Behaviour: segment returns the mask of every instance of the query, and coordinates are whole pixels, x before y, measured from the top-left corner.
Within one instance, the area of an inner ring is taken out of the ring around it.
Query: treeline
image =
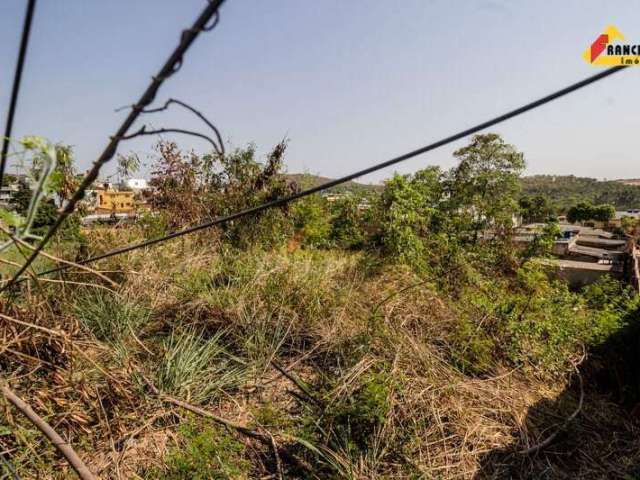
[[[624,210],[634,208],[640,208],[640,186],[634,185],[627,185],[617,181],[600,181],[592,178],[571,176],[536,175],[521,178],[523,193],[528,196],[543,195],[549,198],[555,208],[561,213],[565,213],[573,206],[579,203],[604,204],[611,204],[618,210]]]
[[[447,171],[432,166],[410,175],[396,175],[385,182],[380,192],[363,189],[352,190],[336,197],[316,194],[289,205],[222,226],[217,232],[221,240],[237,247],[259,244],[270,246],[286,241],[293,245],[306,247],[378,250],[383,255],[417,267],[425,265],[430,258],[433,263],[456,257],[463,245],[478,246],[490,230],[492,240],[506,239],[511,233],[514,219],[520,212],[518,201],[520,194],[519,177],[525,166],[523,154],[495,134],[476,135],[468,145],[454,152],[459,165]],[[152,236],[198,223],[272,200],[309,186],[317,177],[292,177],[282,173],[285,144],[277,145],[264,165],[256,161],[254,148],[239,149],[221,158],[181,153],[173,143],[161,143],[151,182],[156,191],[153,201],[157,214],[149,219]],[[496,251],[506,251],[507,240]]]

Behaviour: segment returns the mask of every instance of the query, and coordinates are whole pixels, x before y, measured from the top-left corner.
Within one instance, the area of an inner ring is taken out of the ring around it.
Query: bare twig
[[[321,400],[314,396],[314,395],[302,381],[293,374],[287,371],[278,363],[274,360],[271,360],[271,365],[286,378],[292,382],[305,396],[304,400],[309,400],[321,407],[325,404]]]
[[[278,447],[276,443],[275,439],[272,434],[269,433],[271,444],[272,450],[274,454],[276,464],[276,468],[277,476],[279,480],[283,480],[284,476],[282,466],[281,460],[278,451]]]
[[[217,127],[200,112],[190,105],[185,102],[176,99],[170,98],[165,103],[163,106],[151,109],[144,109],[140,112],[146,114],[164,112],[172,104],[178,105],[190,111],[204,122],[215,134],[217,141],[217,145],[214,143],[214,147],[217,153],[224,156],[225,152],[224,143],[221,135]],[[132,104],[131,106],[123,107],[115,111],[118,111],[124,108],[135,108]]]
[[[159,135],[166,133],[177,133],[197,137],[205,140],[211,144],[217,153],[221,154],[219,147],[213,139],[206,135],[194,131],[175,128],[163,128],[151,130],[147,130],[147,126],[145,124],[137,131],[131,134],[122,136],[120,140],[129,140],[140,136]]]
[[[153,394],[162,400],[214,421],[219,424],[232,429],[243,435],[250,437],[258,441],[268,448],[273,448],[271,433],[265,434],[258,431],[247,426],[228,420],[202,408],[172,397],[158,390],[152,382],[142,373],[138,372]],[[308,471],[313,471],[312,467],[304,460],[284,448],[279,447],[278,454],[284,458],[295,464],[299,467]]]
[[[228,420],[209,411],[175,398],[159,391],[151,381],[147,377],[142,374],[140,374],[147,385],[152,392],[161,399],[168,402],[197,414],[211,419],[220,424],[235,430],[249,437],[268,442],[268,438],[259,432],[244,425]]]
[[[96,478],[73,449],[68,442],[65,442],[62,437],[55,432],[52,427],[33,411],[29,405],[15,394],[6,384],[0,385],[0,390],[7,400],[13,404],[21,413],[25,415],[34,426],[39,429],[60,452],[67,460],[82,480],[96,480]]]
[[[39,325],[24,321],[16,319],[0,312],[0,318],[11,322],[20,325],[27,327],[36,329],[52,335],[61,337],[65,338],[69,335],[67,333],[60,331],[53,330]]]

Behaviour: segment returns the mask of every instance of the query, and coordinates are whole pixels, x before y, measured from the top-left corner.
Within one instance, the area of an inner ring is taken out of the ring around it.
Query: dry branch
[[[302,400],[307,400],[313,402],[318,406],[323,407],[324,403],[319,399],[313,395],[313,394],[303,382],[293,374],[289,372],[280,365],[274,360],[271,360],[271,365],[286,378],[292,382],[305,396]]]
[[[15,394],[8,386],[3,384],[0,388],[3,394],[19,411],[25,415],[32,424],[42,432],[67,460],[82,480],[97,480],[96,478],[69,444],[70,443],[64,441],[60,435],[55,432],[52,427],[33,411],[30,406]]]

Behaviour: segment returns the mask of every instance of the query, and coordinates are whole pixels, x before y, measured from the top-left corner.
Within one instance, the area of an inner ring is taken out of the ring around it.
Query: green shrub
[[[150,310],[130,299],[124,298],[103,290],[90,289],[88,290],[79,290],[79,294],[76,296],[73,308],[75,315],[84,327],[93,333],[100,341],[117,341],[129,334],[131,330],[135,332],[149,320]]]
[[[328,406],[322,419],[322,430],[330,435],[330,446],[337,449],[343,449],[349,452],[365,451],[370,447],[373,436],[383,425],[391,408],[390,397],[392,389],[392,381],[385,372],[369,373],[362,377],[358,388],[350,394],[343,397]]]
[[[205,402],[211,399],[223,390],[236,387],[241,383],[244,373],[237,360],[229,355],[222,343],[223,331],[219,332],[211,338],[206,338],[193,332],[188,331],[180,333],[174,331],[170,337],[164,341],[164,352],[157,368],[157,387],[164,391],[197,403]]]
[[[331,224],[327,201],[318,194],[314,194],[304,198],[294,203],[292,207],[294,225],[296,229],[301,237],[303,245],[317,247],[327,247],[330,243]]]
[[[245,457],[245,447],[243,443],[237,440],[227,431],[221,428],[212,426],[196,426],[195,422],[190,422],[180,428],[181,438],[179,445],[171,450],[167,456],[165,469],[152,472],[150,477],[154,479],[181,480],[213,480],[242,479],[249,478],[250,464]]]

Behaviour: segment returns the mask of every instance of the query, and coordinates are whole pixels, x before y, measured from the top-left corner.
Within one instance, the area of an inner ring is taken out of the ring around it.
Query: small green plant
[[[374,435],[383,425],[391,408],[390,397],[392,389],[392,381],[385,372],[367,374],[362,377],[359,387],[351,394],[330,405],[327,409],[323,422],[325,431],[332,432],[333,443],[336,448],[351,451],[366,451]]]
[[[166,458],[166,469],[153,471],[149,478],[168,480],[223,480],[232,479],[236,480],[249,478],[250,464],[245,458],[245,446],[224,429],[208,425],[198,426],[193,422],[189,422],[180,428],[181,439],[178,446],[172,449]]]
[[[150,316],[150,310],[130,299],[119,297],[111,293],[100,290],[81,290],[75,301],[73,308],[75,315],[84,327],[91,331],[95,337],[102,341],[117,341],[132,331],[136,331],[147,322]]]
[[[174,331],[170,337],[164,341],[164,352],[158,368],[157,379],[157,385],[162,390],[197,403],[208,401],[221,391],[238,386],[244,375],[244,369],[239,366],[237,359],[230,357],[222,343],[223,330],[219,332],[209,339],[190,331],[179,333]]]

